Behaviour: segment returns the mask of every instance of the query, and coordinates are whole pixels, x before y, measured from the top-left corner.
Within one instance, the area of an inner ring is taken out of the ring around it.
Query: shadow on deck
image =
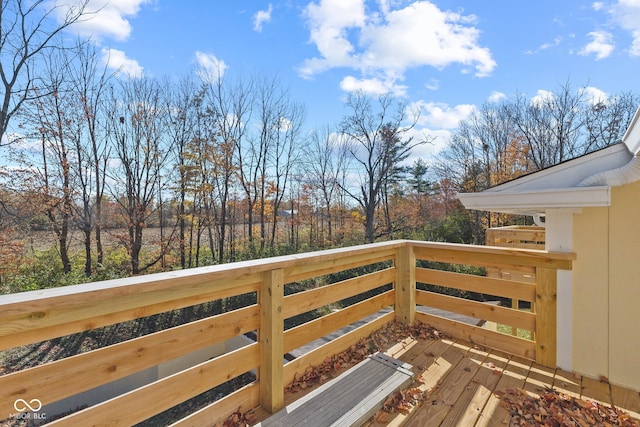
[[[547,368],[531,361],[496,350],[480,347],[465,341],[445,338],[437,340],[408,338],[388,349],[386,354],[412,365],[416,381],[409,387],[422,392],[420,402],[407,411],[391,413],[381,411],[365,425],[374,426],[497,426],[520,425],[501,403],[501,395],[509,391],[522,390],[531,396],[538,397],[544,393],[553,390],[564,395],[620,409],[635,419],[621,425],[640,425],[640,393],[605,382],[583,377],[558,369]],[[302,392],[285,394],[285,401],[287,405],[316,389],[312,387]],[[262,421],[270,415],[259,407],[255,412],[256,422]],[[544,425],[531,419],[531,425]]]

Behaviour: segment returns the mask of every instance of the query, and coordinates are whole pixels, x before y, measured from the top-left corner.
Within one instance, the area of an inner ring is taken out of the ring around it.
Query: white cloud
[[[475,23],[475,17],[447,11],[442,11],[432,3],[425,1],[417,1],[402,9],[391,11],[385,16],[386,22],[380,25],[369,25],[363,29],[361,42],[367,48],[363,60],[367,67],[379,67],[403,70],[409,67],[424,66],[424,65],[442,68],[454,63],[459,63],[475,69],[477,76],[485,76],[491,73],[496,64],[487,48],[476,45],[480,32],[471,25]]]
[[[134,59],[127,58],[125,52],[111,48],[102,48],[102,61],[110,68],[116,70],[130,77],[138,78],[143,76],[143,67]]]
[[[597,1],[599,2],[594,2],[592,5],[592,9],[595,11],[599,11],[603,9],[604,8],[604,4],[605,3]]]
[[[504,93],[496,91],[493,91],[489,97],[488,97],[487,101],[492,103],[496,103],[506,98],[506,96]]]
[[[151,3],[153,0],[90,0],[85,10],[87,11],[86,17],[73,25],[73,29],[83,36],[88,37],[92,37],[94,41],[98,42],[105,38],[112,38],[119,41],[124,41],[128,39],[131,33],[132,29],[129,19],[134,18],[138,13],[143,5]],[[57,9],[58,18],[62,19],[69,6]],[[78,1],[69,1],[68,4],[75,5]]]
[[[419,141],[428,138],[433,141],[429,142],[431,143],[419,145],[413,148],[409,156],[404,163],[406,165],[411,165],[419,158],[427,161],[432,160],[443,150],[448,146],[452,133],[450,130],[442,129],[432,129],[425,127],[420,128],[416,127],[407,134],[408,137],[413,137],[413,141]]]
[[[363,0],[348,1],[338,0],[321,0],[319,4],[311,3],[305,8],[305,13],[310,29],[310,41],[316,45],[321,57],[306,60],[301,72],[303,76],[309,76],[336,67],[357,67],[358,60],[352,57],[354,47],[348,38],[348,30],[354,28],[362,28],[365,24],[366,18]]]
[[[436,129],[454,129],[458,127],[459,122],[469,117],[476,109],[475,105],[467,104],[456,105],[452,107],[447,104],[422,101],[418,101],[409,105],[409,110],[419,110],[420,114],[419,125]]]
[[[606,104],[610,96],[605,92],[595,87],[590,86],[585,88],[585,95],[587,99],[590,104],[595,105],[602,103]]]
[[[530,103],[535,106],[542,106],[550,102],[554,99],[555,96],[553,92],[545,90],[540,89],[535,96],[531,98]]]
[[[42,144],[39,138],[30,138],[26,135],[22,133],[12,132],[6,132],[2,137],[2,145],[12,144],[13,147],[21,151],[27,151],[37,153],[42,153]]]
[[[612,6],[609,12],[617,24],[623,29],[629,32],[632,38],[632,42],[628,53],[633,56],[640,56],[640,0],[618,0],[616,4]]]
[[[429,90],[433,90],[434,91],[439,89],[439,81],[436,79],[431,78],[425,85],[425,88]]]
[[[563,39],[561,36],[556,36],[552,42],[548,42],[543,44],[539,47],[539,50],[546,50],[555,47],[559,46],[562,43]]]
[[[591,54],[596,54],[596,60],[601,60],[611,55],[615,47],[612,41],[613,38],[611,33],[604,31],[594,31],[587,34],[593,40],[585,46],[577,53],[580,55],[587,56]]]
[[[224,76],[225,72],[228,67],[223,60],[219,59],[213,54],[196,51],[196,61],[200,69],[198,73],[203,80],[211,80],[215,81],[220,79]]]
[[[453,64],[461,64],[464,72],[473,72],[480,77],[490,75],[496,65],[489,49],[478,45],[480,31],[474,27],[476,20],[475,16],[448,11],[443,11],[429,1],[415,1],[402,8],[391,9],[399,2],[389,1],[379,1],[377,11],[365,7],[365,0],[319,0],[308,5],[304,11],[310,31],[310,40],[318,50],[320,56],[306,60],[300,70],[302,77],[309,77],[333,68],[348,68],[362,72],[361,81],[375,79],[388,81],[403,80],[406,69],[427,66],[442,69]]]
[[[347,92],[361,91],[374,94],[379,94],[392,93],[396,96],[402,96],[406,95],[407,90],[406,86],[396,84],[394,80],[388,79],[371,78],[369,79],[361,79],[351,76],[347,76],[341,81],[340,85],[341,89]]]
[[[632,32],[632,35],[633,39],[632,44],[629,50],[630,55],[635,56],[640,56],[640,30]]]
[[[257,32],[261,32],[263,28],[263,24],[271,22],[271,17],[273,6],[270,2],[266,11],[261,10],[257,12],[254,16],[254,24],[253,29]]]

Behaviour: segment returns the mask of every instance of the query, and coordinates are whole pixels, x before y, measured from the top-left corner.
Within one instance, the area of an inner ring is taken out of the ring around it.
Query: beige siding
[[[612,205],[610,209],[610,225],[611,223],[609,261],[610,265],[609,294],[610,316],[609,328],[610,356],[610,382],[636,389],[640,389],[640,223],[640,181],[632,184],[612,188]]]
[[[582,374],[596,378],[602,375],[608,376],[609,360],[606,346],[609,341],[608,298],[608,240],[609,208],[584,208],[580,214],[574,215],[574,234],[573,248],[578,257],[574,263],[573,278],[573,369]]]
[[[574,215],[574,250],[577,255],[573,272],[573,368],[576,372],[595,378],[606,376],[613,383],[640,391],[640,365],[638,357],[640,348],[640,182],[631,184],[612,188],[611,204],[610,208],[584,208],[581,213]]]

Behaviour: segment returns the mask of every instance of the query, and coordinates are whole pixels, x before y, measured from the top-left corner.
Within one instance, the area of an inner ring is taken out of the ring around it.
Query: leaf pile
[[[231,427],[246,426],[256,423],[256,418],[255,413],[251,410],[244,413],[237,411],[231,414],[223,423],[223,427]]]
[[[618,408],[606,406],[594,401],[578,399],[548,388],[539,398],[530,396],[521,389],[508,389],[504,391],[495,393],[501,398],[501,403],[511,414],[510,426],[531,426],[572,427],[605,426],[640,427],[640,422]]]
[[[427,339],[438,339],[444,336],[432,327],[417,321],[410,325],[396,321],[392,321],[359,341],[343,352],[327,357],[322,364],[308,367],[302,374],[296,373],[292,382],[284,388],[288,392],[297,392],[317,384],[321,384],[332,378],[334,374],[338,371],[352,367],[370,355],[378,351],[383,351],[409,337]]]
[[[429,396],[432,390],[422,390],[416,387],[396,391],[386,399],[381,409],[377,411],[374,417],[374,422],[381,424],[388,424],[388,415],[395,413],[406,413],[415,407],[422,404]]]

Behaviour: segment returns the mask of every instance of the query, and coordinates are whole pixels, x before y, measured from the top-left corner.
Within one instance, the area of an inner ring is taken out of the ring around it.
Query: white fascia
[[[609,186],[565,188],[507,192],[509,191],[473,193],[458,193],[457,196],[467,209],[506,213],[533,215],[544,214],[547,209],[579,209],[585,207],[594,207],[609,206],[611,201],[611,192]]]

